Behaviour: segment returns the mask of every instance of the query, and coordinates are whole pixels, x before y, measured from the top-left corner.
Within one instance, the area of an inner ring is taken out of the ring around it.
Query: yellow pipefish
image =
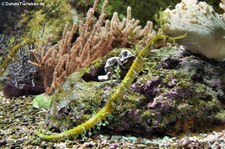
[[[81,134],[94,127],[108,116],[113,112],[113,108],[112,103],[120,99],[123,97],[126,92],[127,89],[129,88],[133,81],[141,71],[143,67],[144,63],[144,59],[152,46],[153,46],[156,41],[163,40],[170,40],[174,41],[176,39],[184,38],[185,36],[186,35],[173,38],[169,38],[166,36],[160,34],[158,35],[157,35],[151,39],[150,43],[141,50],[136,58],[133,63],[125,77],[120,84],[117,89],[113,94],[108,100],[105,106],[96,114],[88,120],[85,122],[69,130],[65,131],[64,132],[50,135],[46,135],[42,134],[39,132],[36,133],[39,137],[45,140],[59,140],[75,136]]]

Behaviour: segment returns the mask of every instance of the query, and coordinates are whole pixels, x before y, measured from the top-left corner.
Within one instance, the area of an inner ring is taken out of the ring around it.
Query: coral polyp
[[[185,49],[192,51],[190,52],[201,54],[209,58],[221,61],[225,59],[225,20],[222,14],[216,13],[213,7],[204,2],[199,2],[196,0],[182,0],[181,3],[177,4],[175,9],[170,10],[170,9],[165,10],[167,23],[166,22],[163,28],[164,32],[170,36],[174,36],[181,35],[187,33],[188,37],[177,41],[178,44],[183,45]],[[221,8],[224,8],[224,4],[223,6],[221,2]]]

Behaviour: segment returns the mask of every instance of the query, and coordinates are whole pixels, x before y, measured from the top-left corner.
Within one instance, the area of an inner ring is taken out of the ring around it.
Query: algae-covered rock
[[[113,89],[121,82],[118,80],[110,80],[103,82],[98,81],[98,75],[104,75],[104,65],[106,60],[114,55],[119,55],[121,50],[113,51],[104,58],[99,60],[95,61],[96,62],[89,67],[91,68],[83,68],[80,72],[76,72],[69,76],[63,85],[50,97],[52,101],[52,107],[50,110],[50,115],[48,125],[52,126],[57,130],[59,129],[61,131],[70,128],[79,124],[89,119],[92,115],[96,113],[104,106],[111,94]]]
[[[224,96],[225,86],[225,71],[223,63],[210,60],[176,48],[164,47],[164,48],[152,50],[145,60],[144,68],[130,88],[128,89],[126,94],[119,102],[115,101],[113,113],[107,121],[107,125],[103,128],[109,132],[127,132],[139,135],[170,134],[178,134],[184,132],[191,132],[207,130],[224,122],[224,106],[225,100]],[[48,126],[57,131],[62,131],[70,128],[82,123],[89,118],[103,107],[112,93],[115,91],[122,78],[100,82],[96,79],[98,75],[104,75],[104,64],[108,58],[119,55],[119,50],[112,52],[104,58],[94,62],[92,65],[72,74],[62,86],[51,96],[52,104],[48,120]]]
[[[30,11],[25,11],[21,16],[21,18],[18,24],[21,28],[25,26],[25,36],[39,37],[40,35],[42,38],[42,40],[46,42],[47,39],[51,41],[52,42],[57,42],[63,30],[63,29],[68,22],[72,23],[73,14],[72,12],[73,10],[68,0],[60,1],[62,0],[53,0],[55,1],[47,0],[36,0],[34,1],[40,5],[35,7],[34,8],[34,9]]]

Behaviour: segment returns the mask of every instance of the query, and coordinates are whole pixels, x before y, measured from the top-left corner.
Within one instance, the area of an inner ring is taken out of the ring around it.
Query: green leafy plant
[[[36,95],[32,102],[32,106],[35,108],[42,108],[48,110],[50,108],[51,100],[48,96],[44,94],[39,94],[41,95]]]

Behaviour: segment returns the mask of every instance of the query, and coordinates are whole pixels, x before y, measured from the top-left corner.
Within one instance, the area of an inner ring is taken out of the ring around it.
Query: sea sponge
[[[163,27],[163,32],[170,36],[178,36],[183,34],[187,34],[187,37],[177,41],[178,45],[183,45],[185,49],[189,50],[194,53],[198,53],[203,55],[209,58],[221,61],[225,59],[225,18],[223,14],[219,14],[214,11],[213,7],[204,2],[199,2],[196,0],[183,0],[176,5],[175,9],[172,10],[168,9],[165,10],[166,16],[166,22]],[[225,8],[224,4],[224,0],[220,5],[221,8]]]

